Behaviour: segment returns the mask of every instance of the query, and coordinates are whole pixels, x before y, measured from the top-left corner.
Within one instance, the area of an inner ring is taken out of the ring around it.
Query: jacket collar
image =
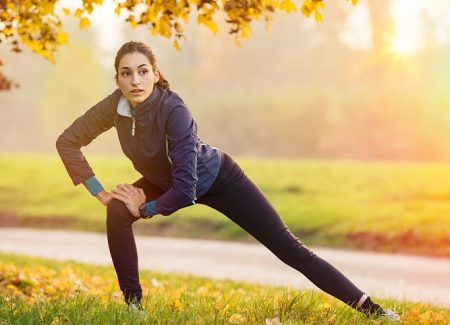
[[[123,94],[119,100],[117,107],[117,114],[124,116],[133,117],[135,111],[137,116],[138,116],[150,110],[155,107],[158,102],[162,92],[157,86],[154,86],[152,93],[142,102],[140,103],[133,109],[128,101]]]

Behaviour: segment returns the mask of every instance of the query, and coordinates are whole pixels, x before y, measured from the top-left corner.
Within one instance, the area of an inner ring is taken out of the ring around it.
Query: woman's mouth
[[[137,90],[133,90],[132,89],[131,94],[136,95],[140,95],[143,91],[144,90],[135,89]]]

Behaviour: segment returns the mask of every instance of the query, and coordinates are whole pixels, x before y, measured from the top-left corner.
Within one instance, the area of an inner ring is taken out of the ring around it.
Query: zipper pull
[[[132,117],[132,126],[131,135],[134,136],[135,136],[135,123],[136,121],[134,117]]]

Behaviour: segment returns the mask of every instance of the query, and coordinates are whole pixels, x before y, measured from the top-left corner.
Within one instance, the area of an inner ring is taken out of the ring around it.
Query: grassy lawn
[[[374,162],[318,160],[259,159],[235,157],[245,172],[259,186],[294,233],[306,244],[386,251],[394,251],[439,256],[450,256],[450,164],[436,163]],[[79,229],[105,232],[105,208],[81,185],[74,187],[57,155],[15,155],[0,156],[0,225]],[[135,223],[135,233],[140,234],[152,234],[184,237],[254,241],[249,235],[221,214],[208,207],[199,204],[179,211],[170,216],[158,216],[149,220],[140,220]],[[89,162],[104,186],[109,189],[120,183],[131,183],[140,177],[129,161],[122,157],[88,155]]]
[[[143,288],[143,305],[148,314],[143,317],[127,311],[112,267],[97,266],[69,261],[64,262],[21,255],[0,253],[0,324],[262,324],[289,324],[391,324],[388,321],[365,316],[332,297],[315,291],[298,290],[284,287],[264,286],[224,280],[213,280],[181,274],[141,271],[140,276]],[[382,305],[395,309],[402,316],[402,324],[447,324],[450,319],[450,309],[437,307],[429,304],[413,303],[405,301],[381,300]]]

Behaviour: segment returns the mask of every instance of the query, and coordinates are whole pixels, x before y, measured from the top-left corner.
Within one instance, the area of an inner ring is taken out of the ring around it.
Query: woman
[[[263,194],[228,154],[201,141],[197,134],[197,125],[181,98],[169,89],[169,84],[157,67],[155,57],[151,49],[141,42],[129,41],[120,48],[115,59],[116,82],[118,89],[102,100],[73,122],[58,138],[56,146],[69,175],[75,185],[82,183],[107,209],[107,238],[112,259],[126,303],[131,307],[143,308],[140,303],[142,295],[138,271],[138,260],[132,224],[141,218],[150,218],[158,214],[169,215],[180,209],[197,203],[204,204],[221,212],[256,238],[284,262],[299,271],[321,289],[354,308],[367,314],[380,314],[395,320],[399,316],[390,310],[384,310],[331,265],[316,255],[293,235]],[[143,177],[132,184],[121,184],[110,192],[103,188],[80,150],[100,134],[115,126],[123,151]]]

